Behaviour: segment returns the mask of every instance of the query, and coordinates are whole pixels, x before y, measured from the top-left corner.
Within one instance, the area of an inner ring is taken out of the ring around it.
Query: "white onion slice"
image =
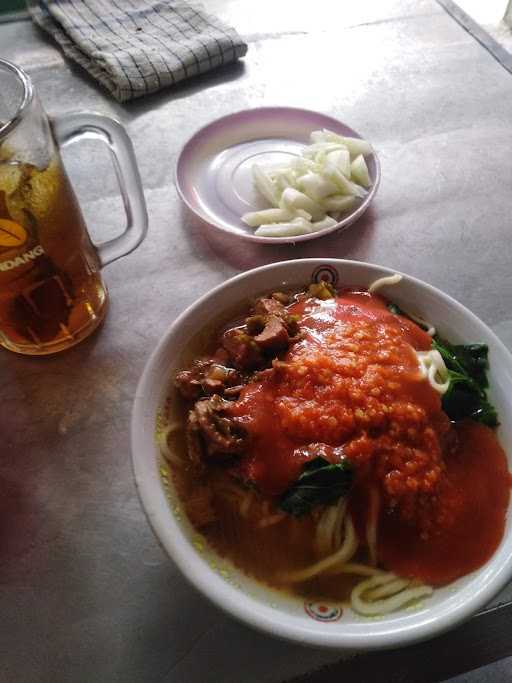
[[[371,183],[367,166],[363,156],[360,154],[353,160],[350,166],[351,172],[352,177],[355,182],[365,187],[369,187]]]
[[[279,208],[271,208],[253,212],[248,212],[242,216],[242,220],[251,227],[257,227],[263,224],[285,222],[291,220],[293,216],[292,212]]]
[[[253,176],[255,184],[260,193],[265,197],[270,204],[277,207],[279,203],[279,197],[275,185],[265,170],[256,164],[254,164],[252,168]]]
[[[288,165],[282,164],[264,167],[255,164],[252,169],[255,186],[272,208],[246,213],[241,218],[248,225],[257,229],[255,234],[259,236],[276,237],[293,237],[335,227],[342,216],[354,207],[357,201],[366,197],[371,181],[364,156],[373,152],[371,145],[365,140],[342,136],[326,129],[311,132],[311,144],[302,151],[301,155],[293,158]]]
[[[322,205],[328,213],[337,212],[345,212],[353,208],[356,201],[356,198],[352,195],[353,196],[343,195],[338,194],[327,197],[322,200]]]
[[[325,168],[325,174],[330,180],[338,186],[338,192],[344,195],[352,195],[363,199],[367,193],[363,188],[347,179],[336,167],[329,163],[326,163]]]
[[[263,225],[258,228],[255,233],[257,236],[268,237],[287,237],[298,236],[311,233],[313,231],[313,227],[311,223],[302,218],[297,218],[290,222],[277,224]]]
[[[364,156],[371,154],[373,151],[371,144],[367,141],[359,138],[349,137],[339,135],[331,131],[325,129],[323,130],[325,143],[339,144],[345,146],[349,151],[352,157],[354,158],[360,154]]]
[[[313,231],[317,231],[336,226],[338,222],[330,216],[326,215],[322,220],[318,221],[312,223]]]
[[[299,179],[299,185],[307,195],[317,201],[322,199],[337,192],[337,188],[335,184],[318,173],[308,172]]]
[[[347,149],[340,149],[330,152],[326,156],[326,161],[333,164],[339,170],[348,178],[350,179],[351,175],[351,169],[350,154]]]
[[[306,211],[312,216],[313,220],[320,220],[325,214],[325,212],[319,204],[305,194],[293,188],[286,188],[281,197],[279,204],[280,208],[291,210],[296,209],[301,209]]]

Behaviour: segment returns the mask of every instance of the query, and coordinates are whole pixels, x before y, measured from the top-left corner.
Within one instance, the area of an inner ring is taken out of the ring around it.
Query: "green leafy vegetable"
[[[409,318],[409,317],[405,312],[401,310],[399,306],[391,302],[387,304],[387,306],[388,310],[392,313],[396,315],[400,315],[404,317]]]
[[[295,516],[300,516],[309,512],[313,506],[321,504],[332,504],[347,493],[351,484],[353,473],[351,464],[346,460],[336,464],[332,464],[323,457],[317,457],[305,463],[302,473],[299,478],[283,495],[280,502],[280,508],[284,511]]]
[[[489,369],[488,356],[488,347],[484,344],[473,344],[469,345],[456,345],[452,346],[453,351],[455,356],[470,375],[479,385],[483,389],[488,388],[487,370]]]
[[[461,345],[453,345],[436,335],[433,340],[433,348],[438,350],[442,357],[448,370],[448,375],[450,382],[448,390],[443,396],[443,409],[453,422],[466,418],[470,418],[492,427],[498,425],[498,415],[493,405],[488,401],[486,391],[488,386],[487,371],[489,367],[488,358],[488,347],[483,344]]]
[[[492,427],[499,425],[496,409],[488,400],[486,391],[488,386],[487,372],[489,368],[488,355],[488,348],[486,344],[453,345],[435,334],[432,344],[432,348],[437,349],[443,358],[448,371],[449,387],[442,400],[443,409],[452,421],[457,421],[468,418],[481,422]],[[389,303],[388,308],[393,314],[402,316],[412,320],[409,315],[393,303]]]

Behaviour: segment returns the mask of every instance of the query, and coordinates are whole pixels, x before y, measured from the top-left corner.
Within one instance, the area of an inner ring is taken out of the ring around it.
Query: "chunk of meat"
[[[230,455],[242,453],[247,444],[247,436],[245,430],[237,423],[236,418],[228,417],[225,410],[233,404],[215,394],[211,398],[198,400],[189,415],[189,424],[192,431],[200,436],[200,457],[212,457],[220,459]],[[197,442],[194,438],[192,442],[193,454],[188,453],[192,461],[197,457]]]
[[[253,325],[256,320],[259,324],[268,323],[271,318],[275,317],[282,321],[286,326],[287,331],[291,341],[296,341],[292,338],[299,334],[298,316],[291,315],[284,305],[289,299],[288,295],[280,293],[274,293],[271,298],[260,298],[256,303],[254,309],[255,315],[247,319],[247,323]],[[255,331],[259,334],[260,330]]]
[[[188,400],[193,400],[198,398],[201,396],[202,390],[201,383],[194,372],[191,370],[185,370],[178,373],[175,378],[175,386],[183,397]]]
[[[257,300],[254,307],[254,312],[256,315],[269,316],[273,315],[278,317],[283,318],[287,315],[286,307],[279,301],[275,299],[263,297]]]
[[[235,367],[244,370],[253,370],[261,367],[264,363],[263,355],[259,346],[243,329],[235,328],[226,331],[222,337],[222,344],[229,354],[231,360]]]
[[[271,298],[277,301],[286,306],[290,304],[291,302],[291,296],[283,292],[273,292],[271,296]]]
[[[213,359],[195,361],[191,369],[181,371],[176,375],[175,382],[176,387],[183,397],[189,400],[195,400],[199,398],[203,395],[222,394],[229,387],[235,386],[241,382],[241,378],[239,372],[233,368],[226,367]]]
[[[280,351],[286,349],[289,345],[289,336],[286,324],[282,319],[274,315],[269,315],[264,328],[259,334],[254,337],[254,341],[258,344],[259,347],[266,351]]]
[[[249,335],[254,335],[258,334],[263,331],[267,320],[267,317],[264,315],[254,315],[247,318],[245,322],[246,328]]]
[[[216,351],[213,357],[216,362],[221,364],[222,365],[227,366],[229,362],[229,355],[227,351],[221,346],[216,350]]]
[[[299,323],[300,316],[294,315],[288,315],[285,320],[287,328],[288,333],[290,337],[290,341],[294,342],[301,338],[300,328]]]
[[[224,395],[229,398],[233,398],[238,397],[240,393],[243,388],[243,385],[238,385],[236,386],[227,388],[224,392]]]

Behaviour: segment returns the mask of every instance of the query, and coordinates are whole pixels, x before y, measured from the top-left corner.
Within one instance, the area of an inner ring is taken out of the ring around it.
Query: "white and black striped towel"
[[[234,30],[193,3],[171,0],[32,0],[28,7],[35,22],[52,35],[62,48],[65,54],[77,62],[99,81],[121,102],[149,94],[188,78],[236,60],[246,54],[247,46]]]

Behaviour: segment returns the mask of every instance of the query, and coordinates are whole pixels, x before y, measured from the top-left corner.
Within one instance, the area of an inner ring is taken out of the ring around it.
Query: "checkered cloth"
[[[117,100],[122,102],[149,94],[188,78],[234,61],[246,54],[247,47],[237,32],[193,3],[171,0],[32,0],[28,7],[35,22],[53,36],[67,55],[83,67],[109,90]]]

